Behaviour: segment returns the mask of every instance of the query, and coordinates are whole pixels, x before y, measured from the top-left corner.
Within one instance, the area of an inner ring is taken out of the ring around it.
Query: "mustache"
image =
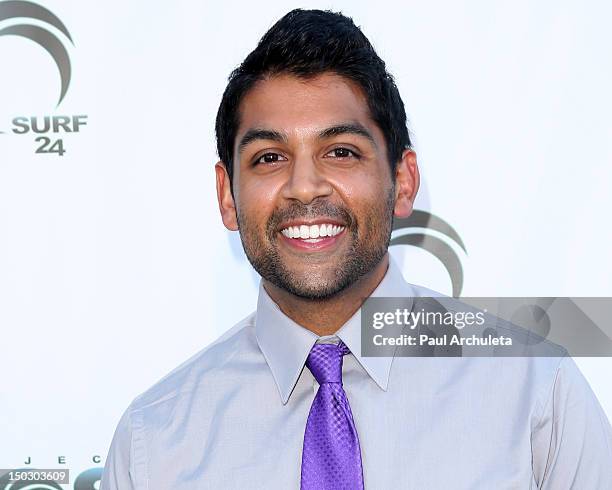
[[[348,209],[336,205],[327,201],[319,201],[308,205],[304,205],[298,202],[294,202],[286,207],[273,212],[268,222],[268,232],[273,233],[283,221],[305,219],[309,220],[323,217],[334,218],[344,222],[349,229],[353,225],[354,221],[353,215]]]

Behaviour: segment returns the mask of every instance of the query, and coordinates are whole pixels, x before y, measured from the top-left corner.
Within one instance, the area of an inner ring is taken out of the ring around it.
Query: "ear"
[[[215,164],[217,197],[222,220],[226,228],[232,231],[237,231],[238,227],[235,203],[230,188],[230,180],[224,162],[220,161]]]
[[[407,217],[412,213],[414,201],[416,197],[420,182],[420,178],[417,163],[416,153],[411,150],[405,150],[402,155],[401,159],[398,163],[395,175],[396,189],[396,198],[394,211],[394,215],[398,217]]]

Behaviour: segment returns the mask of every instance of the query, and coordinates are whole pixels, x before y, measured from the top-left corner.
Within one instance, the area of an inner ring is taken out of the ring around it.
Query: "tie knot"
[[[313,346],[307,359],[306,365],[320,385],[324,383],[342,383],[342,366],[343,356],[351,352],[341,340],[338,344],[322,344],[318,343]]]

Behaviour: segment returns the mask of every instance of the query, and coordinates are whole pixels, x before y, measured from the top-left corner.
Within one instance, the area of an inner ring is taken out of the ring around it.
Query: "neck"
[[[263,280],[263,286],[270,297],[280,308],[282,312],[298,324],[310,330],[319,336],[335,334],[361,306],[364,300],[371,295],[386,274],[389,260],[387,252],[376,267],[337,295],[321,300],[314,300],[298,297],[278,287],[266,280]]]

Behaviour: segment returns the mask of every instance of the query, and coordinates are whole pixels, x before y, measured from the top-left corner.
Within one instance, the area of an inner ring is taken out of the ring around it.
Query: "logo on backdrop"
[[[41,5],[27,1],[8,1],[0,1],[0,39],[5,36],[16,36],[34,42],[49,54],[57,67],[60,79],[60,91],[57,104],[59,106],[67,94],[72,79],[72,67],[67,45],[74,46],[72,36],[62,21],[52,12]],[[37,145],[35,152],[42,154],[54,154],[62,157],[66,151],[62,136],[69,133],[78,133],[87,122],[87,116],[83,115],[66,116],[62,115],[44,115],[42,116],[19,116],[12,119],[12,134],[20,135],[41,134],[33,140]],[[31,21],[43,23],[45,27],[39,26]],[[5,27],[1,27],[5,23],[10,24]]]
[[[394,218],[392,231],[398,230],[407,233],[402,233],[390,240],[390,246],[399,245],[410,245],[420,247],[433,255],[444,265],[451,279],[453,297],[459,297],[462,290],[464,277],[462,264],[459,256],[451,245],[453,243],[466,253],[466,248],[458,233],[447,222],[435,215],[421,210],[415,210],[408,218]],[[431,231],[439,233],[443,238],[433,235]]]

